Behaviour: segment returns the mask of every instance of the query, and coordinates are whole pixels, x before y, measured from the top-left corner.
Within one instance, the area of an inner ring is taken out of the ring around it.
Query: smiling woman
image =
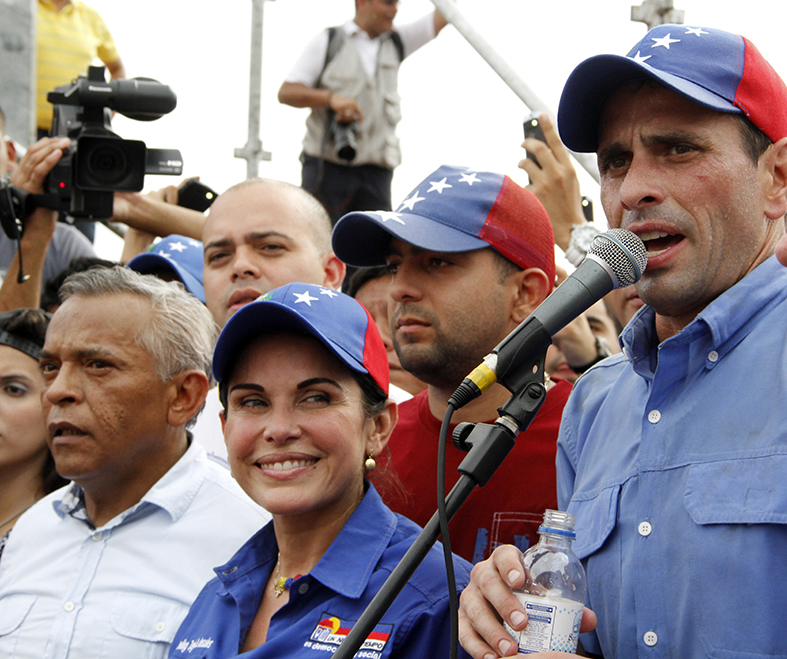
[[[296,283],[279,288],[236,312],[224,328],[215,350],[213,366],[224,408],[223,424],[233,476],[250,497],[271,512],[274,520],[252,537],[204,588],[174,639],[170,657],[220,658],[247,652],[249,657],[310,657],[315,649],[334,651],[421,530],[412,522],[389,511],[366,476],[376,467],[375,459],[385,448],[397,417],[396,406],[387,396],[389,373],[385,347],[372,318],[360,302],[322,286]],[[363,646],[377,657],[446,655],[449,644],[449,602],[441,549],[433,549]],[[455,556],[458,587],[464,587],[469,577],[469,564]]]
[[[66,483],[55,471],[53,460],[46,443],[46,430],[42,412],[41,397],[43,378],[39,370],[38,361],[50,315],[37,309],[17,309],[0,314],[0,554],[17,519],[39,499]]]

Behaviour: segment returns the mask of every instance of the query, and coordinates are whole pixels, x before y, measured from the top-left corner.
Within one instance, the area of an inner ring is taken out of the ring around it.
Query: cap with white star
[[[215,379],[221,384],[230,376],[234,363],[248,344],[266,333],[285,332],[310,335],[317,339],[353,371],[369,374],[387,394],[389,385],[389,369],[386,349],[376,325],[366,309],[356,300],[342,293],[318,285],[295,282],[273,290],[241,308],[230,318],[219,336],[213,358],[213,371]]]
[[[177,234],[171,234],[152,246],[148,251],[131,259],[126,266],[142,274],[155,274],[163,268],[173,273],[187,289],[204,304],[205,300],[203,281],[203,246],[200,241]]]
[[[334,228],[332,239],[334,252],[340,259],[353,266],[371,266],[385,264],[389,251],[390,239],[395,237],[425,250],[448,253],[469,251],[491,247],[522,268],[535,267],[545,270],[550,282],[554,280],[554,246],[551,225],[545,210],[535,196],[505,175],[461,167],[443,165],[417,185],[395,211],[366,211],[350,213],[341,218]]]
[[[597,150],[599,118],[607,98],[618,88],[636,80],[651,79],[703,106],[723,112],[744,114],[774,142],[787,135],[787,89],[784,82],[751,42],[744,37],[716,29],[673,24],[665,24],[652,29],[631,50],[627,56],[599,55],[584,61],[573,71],[564,88],[558,111],[558,122],[561,138],[570,149],[579,152],[591,152]]]

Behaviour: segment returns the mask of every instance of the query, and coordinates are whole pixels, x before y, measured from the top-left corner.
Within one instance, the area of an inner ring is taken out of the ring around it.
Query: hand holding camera
[[[48,175],[62,157],[71,144],[71,140],[66,137],[47,137],[39,140],[28,148],[24,155],[11,174],[10,183],[17,188],[33,194],[42,194],[44,190],[44,185]]]
[[[354,160],[356,156],[358,129],[357,124],[363,120],[362,113],[355,99],[334,94],[330,94],[328,102],[330,122],[330,133],[335,145],[335,151],[338,157],[348,162]]]
[[[335,94],[330,94],[328,104],[329,109],[335,113],[335,118],[337,122],[346,124],[353,122],[362,123],[363,117],[360,107],[355,99]]]

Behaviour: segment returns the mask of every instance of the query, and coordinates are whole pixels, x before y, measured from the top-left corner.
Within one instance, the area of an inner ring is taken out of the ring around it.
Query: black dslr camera
[[[142,191],[145,174],[182,174],[182,157],[177,149],[147,149],[144,142],[123,139],[110,130],[111,109],[138,121],[152,121],[172,111],[176,105],[176,96],[168,86],[148,78],[121,79],[106,82],[104,68],[90,66],[87,76],[81,75],[70,85],[58,87],[46,96],[55,108],[50,136],[71,138],[71,145],[49,175],[45,183],[45,192],[58,197],[57,209],[77,218],[105,219],[112,216],[113,192],[118,191]]]
[[[358,129],[355,122],[347,123],[338,122],[334,117],[331,123],[331,131],[335,146],[335,150],[338,157],[349,162],[355,159],[356,155]]]

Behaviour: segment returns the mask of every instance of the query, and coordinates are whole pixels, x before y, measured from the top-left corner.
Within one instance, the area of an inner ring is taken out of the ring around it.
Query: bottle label
[[[553,650],[574,653],[577,647],[580,625],[584,607],[582,603],[562,598],[549,598],[519,593],[514,594],[523,605],[528,616],[528,624],[522,632],[513,631],[507,624],[506,628],[518,643],[518,653],[526,654]]]

